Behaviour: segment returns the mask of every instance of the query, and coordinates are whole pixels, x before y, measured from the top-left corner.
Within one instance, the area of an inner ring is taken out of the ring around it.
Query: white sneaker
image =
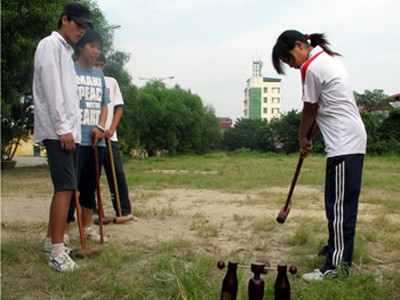
[[[312,272],[308,273],[302,275],[302,279],[306,281],[323,281],[324,279],[325,278],[330,275],[336,275],[338,271],[334,270],[328,270],[323,273],[318,269],[316,269]]]
[[[101,236],[91,227],[87,227],[89,228],[84,228],[84,234],[86,239],[96,242],[101,242]],[[106,243],[108,241],[106,237],[104,235],[103,237],[103,242]]]
[[[48,265],[56,269],[57,271],[62,272],[66,272],[73,271],[79,268],[77,264],[73,261],[67,253],[66,251],[65,251],[55,257],[49,256]]]

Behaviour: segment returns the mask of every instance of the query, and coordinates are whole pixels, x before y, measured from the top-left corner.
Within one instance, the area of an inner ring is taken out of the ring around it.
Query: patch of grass
[[[305,160],[298,181],[291,216],[284,225],[277,224],[273,217],[253,218],[237,212],[230,217],[211,224],[205,212],[193,214],[190,229],[198,240],[176,238],[166,241],[147,240],[131,242],[126,241],[98,246],[102,251],[99,255],[79,260],[80,270],[67,274],[57,273],[47,266],[46,259],[41,252],[42,238],[47,226],[44,222],[29,223],[22,220],[2,222],[1,258],[2,268],[2,299],[219,299],[222,281],[227,269],[217,270],[216,263],[220,258],[238,260],[240,264],[249,264],[258,256],[275,252],[271,263],[275,265],[275,259],[282,258],[298,266],[299,275],[290,279],[293,299],[400,299],[400,258],[397,251],[400,247],[399,228],[400,169],[399,158],[366,157],[360,205],[364,205],[369,218],[362,216],[358,222],[354,253],[354,265],[348,278],[341,277],[311,284],[299,279],[300,275],[319,267],[323,262],[323,258],[311,258],[326,242],[327,232],[325,219],[319,217],[294,215],[297,212],[320,210],[323,217],[323,189],[326,158],[312,155]],[[125,160],[125,169],[132,201],[135,206],[135,215],[143,219],[183,217],[173,205],[176,199],[162,199],[160,191],[166,187],[218,190],[249,196],[245,204],[232,200],[237,207],[279,209],[285,201],[298,159],[297,155],[254,154],[242,151],[231,155],[216,153],[200,156],[150,158],[138,160]],[[2,197],[51,197],[52,191],[48,168],[20,168],[2,172]],[[238,272],[239,284],[238,299],[247,299],[247,285],[253,273],[241,268]],[[265,299],[272,299],[276,273],[270,272],[263,276],[266,284]],[[235,232],[225,232],[229,222],[238,226]],[[315,193],[307,194],[305,187],[320,190],[320,197]],[[160,170],[182,170],[186,172],[163,174]],[[240,247],[231,247],[230,241],[240,241]],[[107,189],[107,184],[103,175],[102,188]],[[153,201],[157,201],[157,207],[153,208]],[[198,204],[209,203],[202,199]],[[219,243],[220,235],[224,240]]]
[[[211,237],[216,237],[219,235],[219,231],[218,227],[210,223],[209,221],[203,214],[197,213],[192,218],[192,224],[190,228],[190,230],[196,231],[198,236],[202,238]]]
[[[268,232],[273,232],[277,227],[278,226],[276,222],[272,222],[268,219],[263,218],[259,218],[257,219],[253,219],[251,223],[250,229],[253,233]]]

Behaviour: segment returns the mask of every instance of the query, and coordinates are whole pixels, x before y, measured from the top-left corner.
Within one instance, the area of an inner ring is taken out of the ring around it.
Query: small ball
[[[225,267],[225,262],[221,260],[217,262],[217,265],[218,269],[224,269]]]
[[[289,268],[289,273],[293,275],[295,275],[297,272],[297,267],[293,265],[292,264]]]

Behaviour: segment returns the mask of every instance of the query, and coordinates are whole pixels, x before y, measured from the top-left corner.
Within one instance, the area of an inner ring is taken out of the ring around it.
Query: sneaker
[[[313,272],[304,274],[302,275],[302,279],[306,281],[323,281],[324,279],[325,278],[332,275],[332,276],[337,275],[337,271],[335,270],[330,269],[326,271],[323,274],[319,269],[315,269]]]
[[[323,257],[327,256],[329,250],[329,246],[328,245],[324,245],[326,246],[323,246],[320,250],[317,255],[319,257]]]
[[[66,251],[65,251],[55,257],[53,257],[49,256],[48,265],[56,269],[57,271],[62,272],[66,272],[73,271],[79,268],[77,264],[73,261],[67,253]]]
[[[138,221],[138,218],[136,217],[131,214],[125,214],[127,215],[123,215],[123,217],[127,217],[132,218],[133,221]]]
[[[101,238],[99,234],[91,227],[87,228],[84,228],[84,230],[85,238],[92,241],[97,242],[101,242]],[[106,237],[104,235],[103,237],[103,242],[106,243],[108,241]]]

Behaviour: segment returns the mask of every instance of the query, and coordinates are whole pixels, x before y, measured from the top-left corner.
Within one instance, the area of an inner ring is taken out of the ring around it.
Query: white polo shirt
[[[108,105],[108,112],[106,121],[105,126],[106,129],[109,129],[112,123],[114,114],[114,107],[119,105],[123,105],[124,104],[121,92],[118,83],[113,77],[105,76],[105,81],[108,94],[109,97],[111,102]],[[110,139],[111,141],[116,142],[118,141],[117,135],[117,131],[116,129],[113,135]]]
[[[303,92],[302,101],[313,104],[317,103],[318,107],[316,119],[324,138],[327,155],[329,157],[351,154],[365,154],[366,150],[367,137],[365,127],[362,120],[351,89],[347,72],[342,63],[335,57],[323,52],[310,63],[306,71],[303,86]],[[310,52],[309,59],[323,50],[321,47],[317,46]]]
[[[34,137],[35,143],[40,143],[46,139],[58,140],[60,135],[72,133],[76,143],[80,143],[81,139],[81,115],[79,105],[78,90],[76,74],[72,57],[74,50],[58,32],[52,32],[52,34],[40,41],[35,52],[34,63],[33,89],[34,105]]]

